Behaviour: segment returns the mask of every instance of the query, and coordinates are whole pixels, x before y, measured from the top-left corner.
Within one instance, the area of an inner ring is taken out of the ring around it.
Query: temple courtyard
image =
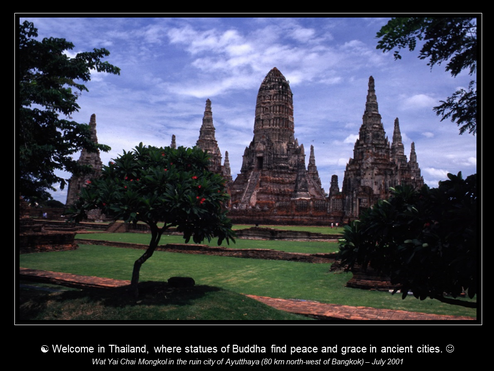
[[[215,241],[201,245],[182,246],[183,239],[176,235],[163,236],[160,248],[143,266],[141,272],[141,294],[137,301],[124,294],[131,275],[133,263],[142,253],[142,249],[149,240],[149,233],[106,233],[90,229],[90,233],[77,233],[76,240],[79,246],[76,250],[21,254],[20,261],[19,315],[21,320],[55,320],[59,319],[94,320],[257,320],[303,320],[308,319],[333,320],[453,320],[462,321],[476,319],[475,300],[464,299],[465,305],[454,305],[431,299],[419,300],[410,295],[403,301],[400,294],[393,295],[388,291],[366,290],[348,287],[347,283],[352,277],[352,273],[330,269],[339,246],[336,239],[295,241],[283,240],[237,239],[237,243],[221,247],[218,253]],[[170,277],[192,277],[195,283],[194,287],[174,287],[167,282]],[[317,227],[295,227],[329,235],[342,230]],[[250,226],[238,226],[239,231]]]

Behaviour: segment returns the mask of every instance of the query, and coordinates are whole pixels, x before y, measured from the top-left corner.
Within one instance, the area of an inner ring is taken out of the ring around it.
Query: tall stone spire
[[[359,139],[356,141],[354,149],[354,159],[361,159],[377,154],[381,157],[389,157],[389,143],[381,120],[381,116],[379,113],[377,99],[375,91],[375,83],[374,78],[370,75],[368,86],[368,90],[364,114],[362,120],[363,122],[359,131]]]
[[[173,134],[172,136],[171,143],[170,147],[173,149],[176,149],[177,148],[176,143],[176,136]]]
[[[413,142],[412,141],[411,146],[410,159],[410,163],[417,163],[417,157],[415,149],[415,143]]]
[[[293,94],[286,78],[275,66],[268,73],[263,80],[259,88],[256,103],[254,126],[254,136],[249,146],[245,149],[240,173],[235,180],[232,186],[231,200],[234,209],[243,210],[247,208],[253,208],[276,212],[289,212],[291,202],[301,198],[312,198],[324,200],[324,194],[319,183],[316,190],[305,166],[305,155],[303,146],[299,144],[294,135]],[[309,166],[318,173],[315,164],[315,160],[313,156]]]
[[[213,119],[211,105],[211,101],[212,100],[208,99],[206,101],[206,105],[202,122],[202,125],[200,131],[200,135],[199,140],[215,140],[215,128],[213,124]]]
[[[406,154],[405,156],[404,151],[404,146],[402,142],[402,137],[398,118],[396,118],[394,122],[394,126],[393,139],[391,146],[391,158],[400,168],[406,166],[407,162]]]
[[[301,147],[301,154],[299,158],[295,183],[293,198],[296,199],[310,198],[309,190],[309,186],[307,176],[307,172],[305,166],[305,153],[303,144],[299,146]]]
[[[89,126],[91,131],[91,139],[94,143],[98,143],[96,128],[96,115],[94,114],[92,114],[90,118]]]
[[[223,176],[226,180],[228,184],[229,183],[232,181],[231,168],[229,160],[229,155],[228,151],[225,151],[225,158],[223,168]]]
[[[410,174],[412,183],[415,187],[416,188],[420,188],[424,185],[424,181],[422,176],[421,175],[421,171],[419,165],[417,161],[417,157],[415,149],[415,143],[413,142],[411,143],[410,160],[408,164],[410,170]]]
[[[95,152],[88,152],[87,149],[83,148],[78,162],[81,165],[89,165],[93,170],[88,174],[77,176],[72,176],[69,181],[66,204],[69,205],[74,204],[78,198],[81,190],[87,183],[92,178],[98,177],[101,173],[102,169],[102,162],[100,156],[99,150]],[[96,114],[91,114],[89,125],[91,133],[91,140],[96,143],[98,143],[96,125]]]
[[[215,128],[213,124],[213,118],[211,106],[211,100],[207,99],[199,137],[196,146],[200,148],[204,151],[208,153],[210,157],[210,164],[209,169],[216,173],[221,174],[221,162],[222,158],[220,150],[217,142],[215,138]]]
[[[273,142],[293,142],[294,130],[293,105],[293,95],[288,82],[282,73],[275,66],[266,76],[260,86],[258,93],[256,104],[254,130],[254,142],[260,141],[263,136],[269,136]]]
[[[372,75],[369,79],[368,91],[362,126],[360,127],[359,136],[354,147],[354,155],[347,164],[343,181],[342,194],[343,201],[340,208],[335,209],[333,199],[330,198],[330,209],[343,211],[345,217],[352,218],[358,217],[362,211],[372,206],[375,202],[389,197],[391,187],[408,184],[416,188],[423,186],[423,179],[420,175],[420,170],[416,161],[415,147],[413,142],[409,163],[405,155],[400,126],[398,117],[394,122],[393,140],[391,147],[386,136],[378,109],[377,99],[375,91],[375,82]]]
[[[354,148],[354,155],[347,164],[343,182],[342,192],[345,199],[344,204],[345,215],[355,217],[359,215],[362,210],[371,206],[376,200],[386,198],[389,193],[388,191],[392,181],[391,177],[396,166],[391,160],[390,153],[390,145],[385,132],[378,109],[374,78],[371,76],[369,79],[365,109],[359,133],[359,137],[356,142]]]
[[[402,137],[400,128],[399,123],[399,118],[397,117],[394,122],[393,142],[393,144],[399,145],[397,144],[402,144]]]
[[[287,80],[275,66],[268,73],[262,82],[257,95],[254,126],[254,138],[245,152],[241,172],[256,170],[263,170],[288,169],[295,173],[298,167],[298,159],[297,155],[301,152],[294,135],[293,102],[293,95]]]
[[[333,174],[331,178],[329,194],[329,198],[330,197],[336,196],[340,192],[338,184],[338,176],[335,174]]]
[[[378,108],[377,97],[375,91],[375,83],[374,79],[371,75],[369,78],[368,87],[368,91],[366,103],[365,114],[369,115],[375,113],[379,114]]]
[[[311,168],[311,167],[314,168],[317,172],[317,168],[315,162],[314,146],[312,145],[311,144],[310,150],[310,154],[308,167]]]
[[[310,154],[308,167],[307,171],[310,181],[313,183],[315,190],[320,191],[320,196],[325,196],[324,189],[322,188],[322,184],[318,171],[316,164],[314,151],[314,147],[315,146],[311,145],[310,150]]]

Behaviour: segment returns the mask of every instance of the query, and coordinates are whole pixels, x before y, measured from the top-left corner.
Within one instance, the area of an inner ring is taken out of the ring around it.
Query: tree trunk
[[[140,258],[136,260],[134,264],[131,282],[131,291],[137,300],[139,294],[138,287],[140,269],[143,263],[147,261],[153,254],[155,250],[158,245],[163,230],[158,229],[157,225],[150,225],[151,229],[152,236],[150,244],[148,248],[145,252]]]

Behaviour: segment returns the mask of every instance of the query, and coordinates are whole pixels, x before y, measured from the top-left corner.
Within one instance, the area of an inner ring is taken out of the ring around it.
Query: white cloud
[[[228,47],[228,51],[230,55],[235,56],[243,56],[247,55],[253,51],[253,46],[248,43],[242,43],[244,44],[234,45]]]
[[[428,175],[436,179],[446,179],[449,172],[448,170],[442,169],[438,169],[430,167],[427,167],[422,170]]]
[[[392,139],[394,117],[399,116],[407,156],[410,148],[408,142],[415,141],[418,158],[425,180],[430,186],[437,186],[437,180],[445,179],[446,169],[453,173],[460,171],[466,176],[476,171],[476,139],[468,135],[459,136],[456,124],[441,121],[431,109],[460,86],[468,86],[471,77],[460,75],[452,79],[440,69],[430,71],[423,61],[411,56],[395,62],[391,54],[375,50],[376,42],[375,34],[387,19],[339,18],[262,18],[258,19],[198,18],[191,19],[173,18],[42,18],[35,20],[41,37],[61,37],[73,42],[76,50],[86,51],[107,46],[111,54],[106,60],[122,69],[120,76],[93,73],[86,92],[78,100],[81,110],[73,115],[77,122],[88,122],[90,114],[97,113],[99,142],[113,146],[111,153],[101,155],[104,162],[141,142],[154,145],[169,145],[171,134],[175,134],[179,145],[193,146],[198,137],[206,97],[212,99],[216,136],[222,152],[229,151],[233,177],[240,169],[244,148],[252,140],[256,95],[263,78],[271,68],[277,66],[290,82],[294,96],[295,132],[299,142],[304,144],[307,152],[312,143],[316,148],[316,161],[323,184],[327,189],[332,174],[338,174],[342,183],[344,170],[352,151],[362,120],[369,75],[375,76],[379,108],[388,137]]]
[[[276,26],[269,24],[249,32],[244,30],[214,28],[203,30],[187,24],[169,29],[167,35],[171,44],[183,48],[194,58],[191,66],[205,73],[199,76],[195,73],[191,73],[191,78],[181,80],[179,86],[172,88],[173,92],[200,97],[206,97],[205,89],[211,92],[209,96],[227,92],[231,89],[254,89],[270,69],[276,66],[281,70],[293,86],[309,82],[329,85],[340,84],[343,80],[341,74],[335,73],[335,68],[346,68],[362,61],[367,65],[381,64],[382,58],[379,53],[358,40],[353,40],[340,46],[333,47],[327,43],[332,35],[328,34],[318,38],[314,29],[300,26],[296,21],[291,21],[286,24],[281,23]],[[300,43],[285,43],[286,35]],[[213,74],[215,82],[210,81]]]
[[[344,143],[349,143],[354,144],[359,137],[359,134],[351,134],[345,138],[343,142]]]
[[[431,97],[425,94],[417,94],[410,97],[404,99],[401,106],[401,110],[413,110],[425,108],[432,109],[432,107],[437,106],[438,100]]]
[[[439,182],[447,179],[447,174],[451,172],[449,171],[444,169],[429,167],[424,167],[426,168],[422,168],[422,175],[426,184],[431,187],[438,187]]]
[[[476,166],[476,157],[470,156],[469,157],[467,153],[448,153],[450,154],[445,154],[445,157],[457,166],[461,168],[475,168]]]
[[[291,37],[300,42],[307,42],[311,40],[314,36],[315,34],[315,30],[313,29],[305,28],[299,27],[301,28],[297,28],[291,33]]]
[[[318,156],[318,155],[317,151],[315,154],[316,158],[316,165],[320,168],[335,166],[340,167],[344,169],[345,168],[347,163],[348,163],[349,158],[337,157],[324,157],[324,152]],[[328,174],[323,174],[326,175]]]
[[[254,88],[257,84],[253,81],[256,81],[249,75],[245,76],[239,75],[241,76],[230,76],[212,81],[206,78],[194,82],[169,84],[167,88],[171,93],[191,96],[197,98],[211,98],[220,95],[228,94],[233,90],[242,90],[246,88]]]
[[[472,166],[476,166],[477,162],[477,161],[476,157],[471,156],[467,158],[467,163]]]
[[[407,133],[402,130],[401,129],[402,138],[402,142],[405,144],[407,144],[413,141],[407,134]],[[390,132],[389,136],[390,141],[392,141],[392,132]]]
[[[383,65],[385,63],[385,59],[382,53],[377,52],[375,49],[370,47],[361,40],[354,39],[350,41],[346,42],[338,48],[342,53],[347,63],[344,67],[352,69],[361,68],[364,66],[369,67],[375,67]]]
[[[163,26],[158,24],[155,24],[145,27],[142,33],[146,42],[153,44],[160,44],[162,43],[165,30]]]
[[[186,45],[185,49],[193,55],[203,52],[210,52],[214,51],[219,52],[226,52],[232,55],[237,55],[239,51],[238,44],[244,45],[241,49],[246,50],[250,48],[242,42],[242,38],[237,31],[231,29],[224,31],[220,31],[215,29],[211,29],[204,31],[198,31],[194,29],[189,25],[184,26],[186,27],[178,28],[173,28],[168,30],[167,34],[172,44],[184,44]]]
[[[335,76],[337,77],[332,77],[324,78],[320,79],[319,82],[328,85],[333,85],[341,83],[343,80],[344,79],[340,76]]]
[[[61,202],[65,204],[67,197],[68,188],[68,184],[65,186],[63,190],[60,189],[60,185],[56,184],[55,183],[54,187],[56,190],[51,193],[52,197],[56,200]],[[71,176],[71,174],[66,172],[56,171],[57,176],[61,177],[65,179],[69,179]]]

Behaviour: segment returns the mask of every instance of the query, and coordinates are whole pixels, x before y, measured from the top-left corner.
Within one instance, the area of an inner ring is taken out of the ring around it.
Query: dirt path
[[[251,295],[247,296],[277,309],[299,314],[308,315],[317,318],[327,320],[393,320],[403,321],[414,320],[425,321],[431,320],[435,321],[452,320],[460,321],[469,320],[475,320],[475,318],[464,316],[441,315],[406,311],[400,310],[380,309],[369,307],[328,304],[311,301],[291,299],[282,299]]]

